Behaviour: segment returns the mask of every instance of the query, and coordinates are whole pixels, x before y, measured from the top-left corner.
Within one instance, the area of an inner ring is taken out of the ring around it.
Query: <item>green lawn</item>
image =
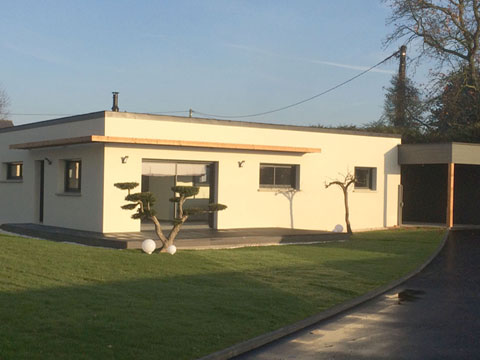
[[[178,251],[176,255],[162,254],[145,255],[139,251],[112,250],[0,235],[0,359],[189,359],[196,358],[301,319],[362,294],[403,275],[419,266],[436,248],[444,234],[441,230],[413,229],[359,233],[348,242],[313,245],[259,247],[230,250]]]

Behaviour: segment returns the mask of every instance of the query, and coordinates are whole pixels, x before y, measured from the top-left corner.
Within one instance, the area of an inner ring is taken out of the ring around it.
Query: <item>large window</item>
[[[355,189],[359,189],[376,190],[376,168],[364,167],[355,167]]]
[[[298,165],[265,164],[260,164],[260,188],[287,188],[298,189]]]
[[[22,180],[23,178],[23,163],[19,162],[13,162],[11,163],[7,163],[7,180]]]
[[[65,192],[80,192],[81,188],[81,160],[65,160]]]

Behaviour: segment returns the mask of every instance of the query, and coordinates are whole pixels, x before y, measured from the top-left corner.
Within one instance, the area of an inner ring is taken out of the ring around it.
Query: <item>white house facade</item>
[[[387,227],[397,225],[400,172],[397,157],[398,136],[304,127],[105,111],[0,129],[0,223],[38,223],[52,226],[105,233],[141,231],[141,222],[131,218],[132,211],[121,210],[126,193],[113,185],[118,182],[139,182],[139,190],[154,192],[157,199],[156,207],[159,219],[167,221],[174,217],[174,205],[167,200],[173,196],[170,187],[176,185],[195,185],[200,187],[199,195],[189,201],[191,206],[202,206],[210,202],[224,203],[229,208],[207,218],[194,218],[190,220],[207,222],[215,229],[274,227],[319,230],[332,230],[339,224],[344,226],[344,205],[342,191],[337,187],[325,188],[325,184],[348,173],[355,174],[357,181],[349,193],[350,215],[353,230]]]

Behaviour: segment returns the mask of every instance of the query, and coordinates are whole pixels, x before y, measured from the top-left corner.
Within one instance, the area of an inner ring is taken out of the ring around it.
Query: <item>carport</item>
[[[439,144],[411,144],[399,145],[398,158],[401,168],[401,204],[399,214],[400,223],[444,224],[448,227],[463,225],[480,225],[480,144],[458,143],[443,143]]]

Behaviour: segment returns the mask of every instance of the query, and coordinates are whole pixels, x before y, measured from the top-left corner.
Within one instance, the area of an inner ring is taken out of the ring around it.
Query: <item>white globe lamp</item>
[[[168,245],[167,251],[169,254],[174,255],[176,253],[177,249],[175,245],[170,245],[169,247]]]
[[[151,239],[147,239],[142,242],[142,250],[149,255],[153,253],[153,252],[156,248],[156,242]]]
[[[333,232],[339,233],[343,232],[343,226],[341,224],[337,224],[333,230]]]

